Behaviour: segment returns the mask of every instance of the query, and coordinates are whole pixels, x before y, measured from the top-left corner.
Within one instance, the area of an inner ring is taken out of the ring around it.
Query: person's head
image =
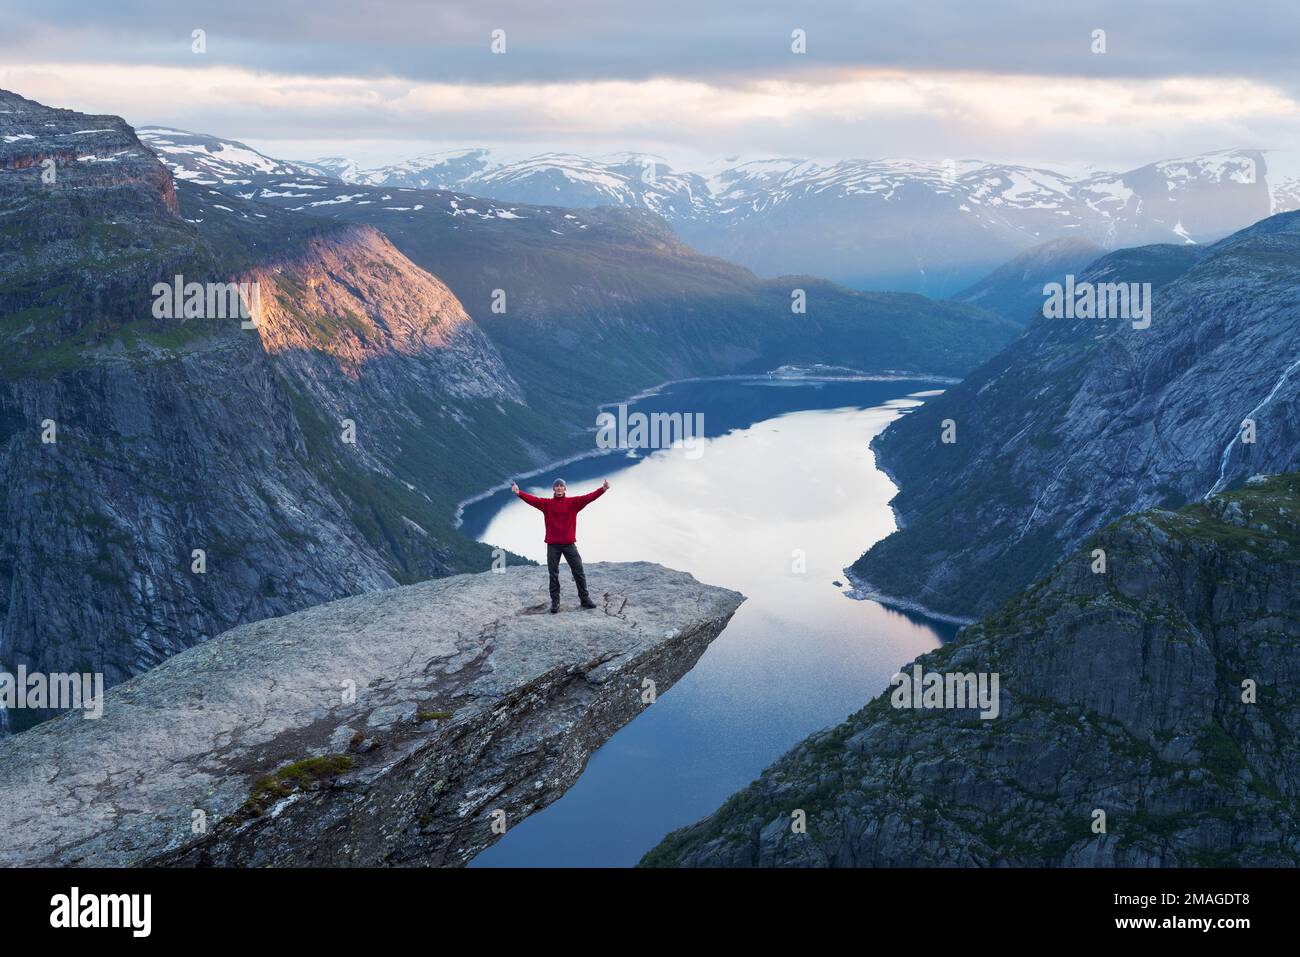
[[[557,498],[565,497],[567,490],[566,483],[561,479],[556,479],[553,484],[553,495]]]

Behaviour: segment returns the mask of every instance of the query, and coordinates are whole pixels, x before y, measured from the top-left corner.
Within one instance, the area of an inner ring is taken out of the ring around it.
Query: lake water
[[[577,539],[585,562],[646,560],[688,571],[702,581],[738,590],[749,597],[691,672],[594,754],[584,775],[558,802],[517,824],[471,866],[632,866],[669,831],[704,817],[810,732],[838,723],[883,690],[901,665],[952,637],[953,627],[847,597],[843,568],[895,527],[888,503],[896,489],[875,464],[867,443],[893,419],[919,404],[936,386],[923,381],[797,380],[758,378],[681,383],[635,402],[632,411],[702,412],[706,438],[693,452],[679,447],[631,457],[621,451],[564,465],[520,486],[548,496],[552,478],[565,477],[571,494],[584,493],[608,477],[612,490],[580,513]],[[504,491],[465,507],[463,529],[475,538],[545,562],[541,514]],[[572,578],[561,568],[564,601],[574,601]]]

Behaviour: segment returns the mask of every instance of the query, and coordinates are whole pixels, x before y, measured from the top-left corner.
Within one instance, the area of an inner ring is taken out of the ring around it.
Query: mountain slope
[[[137,135],[156,154],[163,158],[175,179],[206,186],[223,185],[249,185],[255,177],[290,177],[298,175],[318,175],[316,166],[272,159],[240,142],[224,140],[163,127],[141,127],[136,130]]]
[[[980,615],[1045,571],[1062,554],[1112,517],[1147,507],[1192,501],[1258,471],[1283,472],[1300,463],[1300,350],[1295,339],[1300,283],[1300,214],[1289,213],[1270,218],[1198,254],[1190,247],[1145,247],[1110,255],[1091,266],[1080,280],[1155,282],[1151,327],[1137,330],[1125,320],[1037,318],[1023,336],[953,389],[897,422],[874,445],[902,489],[895,502],[901,530],[874,546],[851,570],[877,590],[956,615]],[[1247,443],[1237,436],[1246,417],[1257,422],[1257,442]],[[942,422],[956,422],[957,443],[941,442]]]
[[[1048,241],[1025,252],[991,273],[979,282],[953,296],[953,300],[979,306],[1020,324],[1027,324],[1036,314],[1041,315],[1044,300],[1043,287],[1048,282],[1064,282],[1065,275],[1082,273],[1088,265],[1106,254],[1106,249],[1094,243],[1074,238]]]
[[[1288,474],[1177,512],[1152,511],[1119,520],[1030,589],[944,647],[917,659],[923,674],[997,673],[1000,711],[988,720],[968,708],[895,708],[888,690],[842,724],[809,737],[702,822],[669,835],[642,863],[663,866],[1296,866],[1300,861],[1300,828],[1294,808],[1300,793],[1300,700],[1295,693],[1300,657],[1300,477]],[[1107,573],[1093,573],[1093,547],[1107,552]],[[807,833],[792,833],[792,811],[806,812]],[[1254,682],[1255,698],[1245,701],[1245,680]],[[1093,829],[1103,811],[1105,833]]]

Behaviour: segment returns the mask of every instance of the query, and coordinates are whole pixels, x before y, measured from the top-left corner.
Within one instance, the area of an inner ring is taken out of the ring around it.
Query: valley
[[[276,159],[233,139],[60,109],[0,91],[0,672],[102,676],[93,722],[43,704],[0,706],[17,864],[206,866],[838,866],[1085,867],[1293,866],[1300,858],[1294,824],[1295,518],[1300,445],[1300,358],[1294,345],[1300,191],[1262,149],[1223,149],[1112,173],[977,161],[739,159],[692,173],[645,154],[500,156],[475,148],[384,166]],[[558,473],[577,491],[614,481],[581,524],[595,604],[545,616],[539,519],[505,491],[512,479],[542,494]],[[58,812],[91,791],[102,813]],[[185,832],[193,808],[212,814],[213,830]]]
[[[511,217],[466,215],[478,200],[430,193],[425,217],[340,203],[317,216],[179,174],[174,179],[120,118],[82,116],[3,92],[0,96],[0,214],[5,226],[0,243],[0,479],[0,665],[52,672],[102,672],[110,687],[232,627],[352,595],[491,566],[492,551],[455,529],[456,503],[507,476],[594,448],[595,407],[677,378],[762,371],[793,362],[829,362],[872,371],[907,369],[951,375],[971,368],[1014,334],[1014,324],[974,307],[934,302],[915,295],[863,294],[807,278],[808,313],[790,314],[790,287],[693,251],[650,214],[615,209],[582,214],[532,207]],[[177,277],[203,284],[256,283],[261,304],[255,329],[234,320],[155,318],[154,288]],[[78,157],[56,150],[57,182],[42,183],[37,160],[50,148],[30,130],[69,129],[79,137],[78,155],[119,157],[87,173]],[[11,732],[49,715],[24,711],[3,718]],[[506,314],[491,312],[492,289],[508,288]],[[45,420],[57,422],[57,444],[40,441]]]

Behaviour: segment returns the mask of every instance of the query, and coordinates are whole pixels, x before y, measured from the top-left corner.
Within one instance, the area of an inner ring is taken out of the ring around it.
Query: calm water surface
[[[585,562],[649,560],[690,572],[702,581],[735,589],[749,597],[691,672],[594,754],[585,773],[564,798],[512,827],[502,840],[478,856],[472,866],[630,866],[672,829],[702,818],[810,732],[838,723],[884,689],[899,666],[951,637],[954,628],[847,597],[842,569],[895,526],[888,504],[896,489],[875,463],[867,442],[890,422],[934,393],[924,381],[794,381],[762,378],[678,384],[632,405],[634,411],[703,412],[707,439],[692,454],[679,447],[630,458],[623,451],[558,467],[573,493],[587,492],[608,476],[613,488],[580,515],[578,541]],[[506,491],[466,507],[463,528],[471,536],[545,562],[541,515]],[[551,473],[520,483],[527,491],[548,495]],[[574,601],[572,578],[561,568],[565,601]],[[598,572],[591,575],[593,592],[600,589]]]

